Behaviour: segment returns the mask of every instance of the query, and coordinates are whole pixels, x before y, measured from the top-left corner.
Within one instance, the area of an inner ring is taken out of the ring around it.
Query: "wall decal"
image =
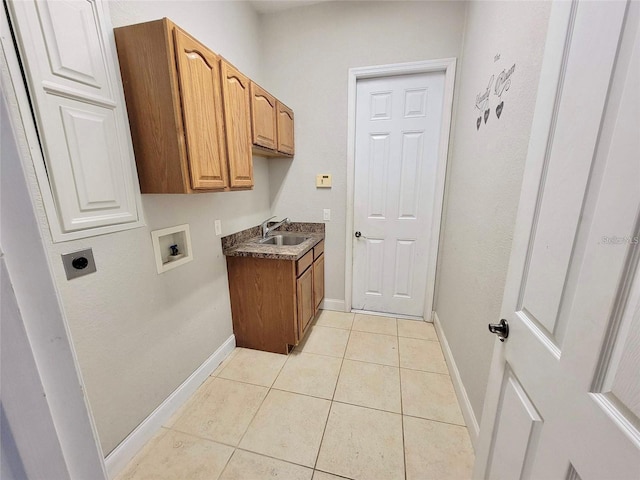
[[[501,72],[496,75],[492,74],[489,79],[486,88],[476,95],[475,108],[480,111],[480,116],[477,118],[476,125],[478,131],[484,118],[485,125],[489,118],[492,107],[492,99],[495,99],[495,111],[497,119],[500,119],[505,106],[505,102],[503,97],[510,89],[512,82],[512,77],[516,68],[515,62],[510,68],[503,68]],[[501,60],[501,54],[497,53],[493,59],[495,63]]]

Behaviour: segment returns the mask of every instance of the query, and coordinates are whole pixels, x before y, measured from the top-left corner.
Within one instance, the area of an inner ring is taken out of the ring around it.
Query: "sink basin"
[[[298,245],[302,243],[308,239],[308,237],[296,236],[291,236],[275,235],[267,238],[259,240],[260,245],[261,244],[275,245],[282,246],[291,246]]]

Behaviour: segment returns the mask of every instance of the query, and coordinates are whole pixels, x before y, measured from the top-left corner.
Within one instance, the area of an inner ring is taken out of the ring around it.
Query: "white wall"
[[[221,251],[220,239],[214,235],[214,219],[222,219],[223,235],[258,224],[270,214],[268,162],[256,156],[254,163],[255,187],[254,191],[187,195],[143,195],[143,206],[147,227],[102,236],[56,244],[52,244],[40,198],[36,195],[41,226],[71,331],[103,450],[106,455],[122,440],[232,334],[232,328],[225,259]],[[167,16],[215,51],[226,57],[252,78],[261,79],[259,43],[259,17],[249,5],[243,2],[127,1],[109,1],[113,27],[156,19]],[[156,274],[150,231],[183,223],[190,223],[194,261],[161,275]],[[59,254],[92,247],[98,272],[72,281],[66,279]],[[30,177],[32,188],[36,185],[32,170]]]
[[[459,56],[461,50],[465,2],[330,2],[262,15],[265,87],[294,110],[296,130],[296,154],[294,160],[270,159],[270,183],[273,214],[311,222],[322,222],[323,208],[330,208],[332,217],[326,228],[326,298],[344,301],[346,212],[347,98],[348,68]],[[315,174],[328,173],[333,175],[333,189],[315,189]]]
[[[550,2],[494,2],[476,1],[469,4],[457,95],[456,124],[452,136],[438,266],[435,308],[450,346],[476,418],[480,419],[487,382],[490,360],[495,338],[487,329],[488,322],[498,322],[510,251],[513,232],[527,150],[550,8]],[[500,101],[492,94],[489,119],[478,130],[476,122],[481,113],[475,108],[476,96],[484,91],[491,76],[511,67],[515,63],[510,90],[503,94],[504,109],[499,120],[494,110]],[[498,53],[501,59],[493,61]]]

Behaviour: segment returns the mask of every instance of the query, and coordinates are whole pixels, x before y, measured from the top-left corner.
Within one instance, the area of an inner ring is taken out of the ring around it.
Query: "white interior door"
[[[552,11],[502,312],[511,329],[505,344],[496,343],[482,420],[474,474],[475,478],[508,479],[640,479],[640,247],[637,240],[640,233],[640,45],[638,31],[640,3],[600,2],[555,2]]]
[[[423,315],[429,256],[429,245],[432,240],[431,230],[442,117],[445,76],[443,71],[357,80],[356,92],[355,166],[354,197],[354,232],[358,232],[354,238],[352,304],[352,309],[421,317]]]

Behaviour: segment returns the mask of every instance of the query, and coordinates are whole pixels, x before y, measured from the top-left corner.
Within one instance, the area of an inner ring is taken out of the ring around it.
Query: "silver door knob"
[[[509,327],[508,323],[506,319],[501,319],[499,324],[489,324],[488,327],[490,332],[496,334],[501,342],[504,342],[507,337],[508,339],[509,333]]]

